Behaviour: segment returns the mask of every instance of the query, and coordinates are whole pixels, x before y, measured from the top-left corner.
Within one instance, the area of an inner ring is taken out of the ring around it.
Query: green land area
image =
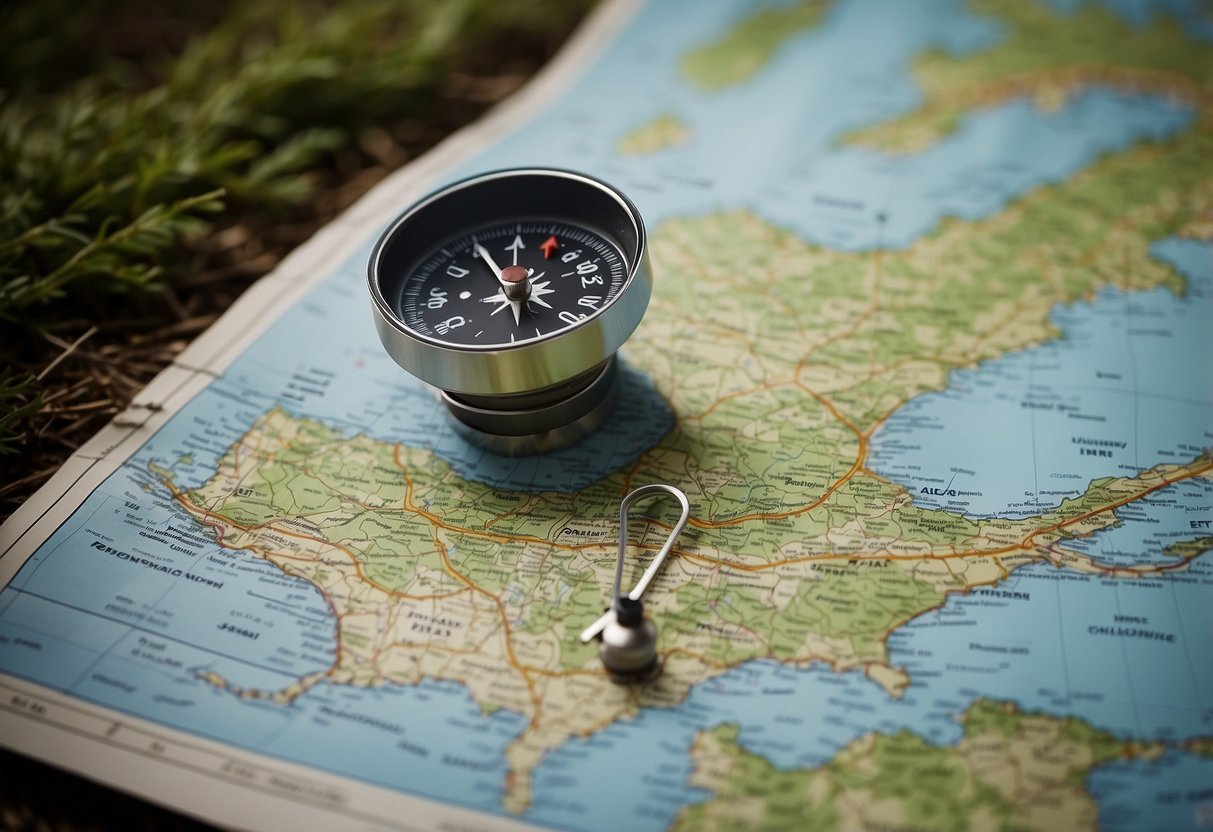
[[[620,156],[646,155],[686,144],[692,139],[691,131],[683,121],[674,114],[667,113],[657,117],[651,122],[627,133],[618,142],[617,151]]]
[[[817,25],[830,4],[827,0],[801,0],[792,6],[765,8],[748,17],[727,32],[721,39],[698,48],[685,55],[682,62],[683,74],[691,84],[704,91],[713,91],[740,84],[749,80],[766,66],[777,50],[790,36],[803,32]]]

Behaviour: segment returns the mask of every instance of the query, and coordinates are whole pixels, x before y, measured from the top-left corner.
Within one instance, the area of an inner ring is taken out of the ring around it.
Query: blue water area
[[[1213,817],[1213,759],[1175,752],[1171,752],[1159,760],[1137,760],[1113,763],[1099,768],[1086,780],[1086,787],[1096,796],[1100,807],[1099,820],[1100,828],[1109,832],[1169,832],[1173,830],[1208,828]]]
[[[1213,583],[1213,563],[1207,555],[1195,561],[1184,571],[1135,579],[1103,577],[1040,565],[1020,570],[996,587],[950,598],[945,606],[891,635],[888,642],[893,663],[902,666],[910,675],[912,686],[963,703],[977,696],[1012,699],[1026,709],[1062,715],[1077,714],[1097,727],[1125,738],[1173,739],[1213,732],[1213,668],[1207,660],[1206,634],[1213,631],[1213,612],[1206,601]]]
[[[444,801],[499,812],[506,780],[505,749],[526,726],[526,719],[502,709],[487,716],[462,685],[427,680],[415,686],[386,685],[370,689],[333,685],[318,686],[290,705],[290,724],[275,736],[254,747],[280,757],[305,760],[321,768],[353,776],[362,780]]]
[[[879,473],[907,485],[920,505],[986,516],[1030,516],[1084,492],[1092,480],[1109,476],[1131,476],[1156,464],[1189,462],[1213,443],[1213,361],[1201,360],[1213,354],[1213,244],[1170,238],[1151,247],[1153,255],[1171,264],[1187,283],[1182,297],[1167,289],[1129,293],[1107,288],[1091,300],[1057,307],[1050,318],[1062,336],[1052,342],[950,374],[948,389],[916,398],[895,413],[873,438],[869,465]]]

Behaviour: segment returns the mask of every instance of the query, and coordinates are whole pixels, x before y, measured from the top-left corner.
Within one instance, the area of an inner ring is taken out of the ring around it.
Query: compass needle
[[[494,276],[500,281],[501,279],[502,269],[496,263],[487,249],[473,238],[473,248],[476,253],[490,268]]]

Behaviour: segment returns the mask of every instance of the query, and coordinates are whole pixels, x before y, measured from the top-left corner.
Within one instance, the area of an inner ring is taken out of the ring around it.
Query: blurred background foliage
[[[11,511],[212,321],[256,278],[384,176],[509,94],[548,59],[587,11],[589,0],[348,0],[320,3],[44,0],[0,6],[0,271],[0,467],[0,519]]]

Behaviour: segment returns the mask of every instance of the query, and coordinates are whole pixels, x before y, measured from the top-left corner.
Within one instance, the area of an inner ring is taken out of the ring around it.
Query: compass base
[[[619,377],[615,355],[611,356],[587,376],[587,383],[567,395],[532,406],[518,406],[518,396],[477,396],[474,403],[454,393],[439,391],[457,433],[469,443],[504,456],[530,456],[562,449],[582,440],[604,425],[618,399]]]

